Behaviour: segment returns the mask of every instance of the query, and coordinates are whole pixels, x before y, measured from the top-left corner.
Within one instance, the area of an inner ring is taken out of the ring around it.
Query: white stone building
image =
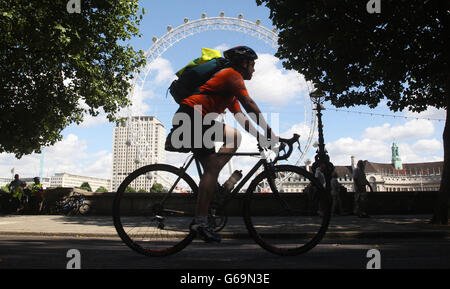
[[[392,158],[391,163],[376,163],[364,160],[366,177],[374,191],[386,191],[390,192],[405,191],[439,191],[443,167],[443,161],[439,162],[411,163],[402,164],[398,149],[395,142],[392,147]],[[351,160],[351,165],[347,166],[334,166],[337,173],[339,183],[345,187],[350,192],[354,191],[352,175],[353,169],[357,167],[355,159],[352,155]],[[286,183],[282,184],[285,192],[302,192],[309,183],[306,179],[300,179],[292,177],[286,179]],[[308,165],[302,168],[304,168],[312,173],[310,166]]]
[[[113,146],[112,191],[116,191],[126,176],[135,170],[145,165],[153,163],[165,163],[165,151],[164,147],[166,136],[166,130],[162,123],[154,116],[137,116],[124,124],[116,126],[113,133]],[[149,190],[154,182],[159,182],[154,178],[140,177],[130,185],[137,190],[142,189]]]
[[[50,183],[49,187],[71,187],[69,188],[80,187],[84,182],[88,182],[93,192],[94,192],[101,186],[105,187],[108,191],[112,191],[111,184],[111,179],[105,179],[93,177],[83,176],[65,173],[57,173],[50,178]]]

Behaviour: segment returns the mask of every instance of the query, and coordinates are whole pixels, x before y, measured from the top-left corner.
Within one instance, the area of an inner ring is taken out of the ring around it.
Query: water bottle
[[[223,184],[223,186],[227,191],[231,191],[234,187],[237,182],[242,178],[242,171],[240,170],[235,170],[228,180]]]

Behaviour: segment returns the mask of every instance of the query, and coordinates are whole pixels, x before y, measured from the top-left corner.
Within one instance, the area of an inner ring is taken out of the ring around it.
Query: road
[[[293,257],[285,257],[277,256],[265,251],[249,239],[226,239],[220,244],[206,244],[199,241],[195,241],[181,252],[168,257],[156,258],[151,258],[139,255],[124,245],[119,239],[93,238],[84,238],[25,236],[0,236],[0,269],[43,269],[66,269],[68,263],[73,264],[75,255],[66,256],[70,249],[77,249],[80,255],[79,264],[82,269],[200,269],[248,269],[259,270],[284,269],[365,269],[367,265],[374,258],[367,258],[367,252],[371,249],[377,249],[380,254],[379,264],[382,269],[450,269],[450,243],[448,238],[417,238],[413,239],[399,238],[339,240],[325,240],[312,250],[305,254]]]

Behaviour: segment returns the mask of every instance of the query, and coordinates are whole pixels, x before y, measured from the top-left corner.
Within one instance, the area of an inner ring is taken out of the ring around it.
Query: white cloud
[[[412,145],[412,149],[419,152],[424,153],[435,152],[440,150],[444,148],[441,142],[434,138],[435,139],[425,139],[419,140]]]
[[[131,106],[121,110],[120,115],[123,116],[130,116],[145,115],[149,112],[150,108],[150,107],[146,102],[146,100],[151,99],[154,95],[154,93],[150,90],[144,91],[139,89],[135,89],[132,96],[131,101]]]
[[[423,119],[415,119],[410,121],[409,121],[402,125],[393,126],[389,123],[385,123],[384,125],[376,127],[368,127],[365,131],[362,136],[366,138],[384,140],[401,140],[411,138],[420,138],[432,136],[434,132],[434,125],[432,121]]]
[[[119,115],[123,117],[134,115],[132,116],[141,115],[148,115],[152,107],[148,102],[156,96],[158,96],[157,89],[161,89],[163,86],[166,90],[171,82],[176,78],[175,73],[169,60],[159,57],[142,70],[140,77],[143,78],[145,73],[147,74],[144,84],[142,85],[141,81],[136,82],[140,85],[133,85],[133,89],[130,96],[131,100],[131,106],[120,110]]]
[[[212,49],[217,50],[218,50],[222,52],[227,50],[231,48],[231,46],[227,44],[221,44],[217,46]]]
[[[104,150],[92,153],[88,153],[88,142],[73,134],[70,134],[61,141],[50,147],[45,147],[44,157],[43,176],[52,176],[56,173],[60,173],[64,172],[86,176],[90,176],[104,178],[111,178],[112,158],[111,154]],[[41,154],[33,154],[24,156],[20,159],[16,159],[14,155],[4,153],[0,155],[0,176],[7,177],[11,175],[10,169],[14,168],[16,173],[23,177],[33,177],[39,175],[40,167]]]
[[[88,176],[93,176],[110,179],[112,175],[112,153],[105,150],[92,154],[89,158],[90,161],[87,162],[87,166],[81,170],[79,170],[79,173]]]
[[[92,127],[108,122],[106,115],[103,109],[99,107],[99,115],[95,116],[95,117],[89,114],[88,112],[83,115],[83,122],[79,124],[80,127],[87,128]],[[78,104],[78,106],[86,110],[89,110],[89,106],[86,103],[84,99],[79,99]]]
[[[427,118],[434,119],[441,119],[445,120],[446,116],[446,110],[442,109],[438,109],[434,107],[428,107],[427,110],[424,111],[419,113],[413,112],[409,110],[406,110],[405,115],[407,117]]]
[[[341,138],[333,142],[325,144],[328,151],[332,162],[336,165],[350,165],[350,156],[355,156],[356,160],[368,160],[372,162],[390,163],[392,155],[391,149],[392,143],[381,140],[367,139],[357,140],[347,137],[349,138]],[[442,143],[435,139],[421,139],[411,145],[407,143],[402,142],[398,144],[400,156],[403,163],[429,162],[438,161],[442,161],[443,157],[442,150]]]
[[[411,145],[406,143],[398,143],[400,157],[403,163],[415,163],[426,162],[443,161],[443,154],[440,154],[436,143],[432,140],[418,140],[415,144]],[[430,151],[430,147],[424,146],[426,144],[431,144],[433,148]]]
[[[255,71],[252,80],[247,81],[246,85],[251,97],[257,101],[263,101],[276,106],[282,106],[288,103],[289,101],[300,98],[300,95],[308,92],[308,86],[303,76],[295,71],[286,71],[282,68],[278,68],[280,60],[274,56],[269,54],[260,54],[255,66]]]
[[[162,85],[160,84],[168,83],[172,81],[176,78],[175,73],[169,60],[160,57],[153,61],[151,64],[149,73],[151,74],[149,75],[156,73],[156,75],[152,77],[152,82],[157,85]]]
[[[326,144],[326,148],[329,153],[332,162],[336,165],[350,165],[350,156],[354,156],[357,160],[361,159],[365,160],[369,160],[373,162],[385,162],[391,158],[391,151],[390,146],[386,143],[380,140],[375,140],[366,138],[361,140],[356,140],[349,137],[341,138],[333,142]]]
[[[40,161],[40,155],[33,154],[24,156],[19,160],[15,158],[13,154],[2,153],[0,156],[0,177],[6,178],[12,176],[11,169],[14,168],[14,174],[18,174],[22,177],[34,177],[39,175]]]
[[[118,116],[125,117],[131,115],[144,115],[149,114],[151,107],[148,103],[148,101],[156,96],[155,88],[165,86],[176,78],[175,73],[169,60],[159,57],[141,71],[144,73],[148,70],[147,78],[144,85],[141,87],[135,86],[132,91],[131,100],[132,103],[130,107],[124,108],[119,111]],[[79,126],[84,128],[88,128],[109,122],[103,109],[99,109],[100,114],[96,117],[92,116],[87,113],[84,116],[84,120]],[[82,98],[79,101],[79,106],[87,110],[89,107]],[[139,76],[143,77],[143,73]],[[132,85],[134,85],[132,81]]]
[[[303,143],[307,141],[311,130],[310,125],[305,122],[300,122],[302,123],[295,124],[289,129],[285,132],[281,133],[280,136],[284,138],[291,138],[293,135],[295,133],[300,135],[300,143],[301,141]],[[317,139],[318,134],[316,130],[313,135],[313,139]]]
[[[105,113],[103,112],[96,116],[95,117],[88,114],[85,115],[83,121],[79,126],[85,128],[93,127],[99,125],[103,124],[108,122],[108,120]]]

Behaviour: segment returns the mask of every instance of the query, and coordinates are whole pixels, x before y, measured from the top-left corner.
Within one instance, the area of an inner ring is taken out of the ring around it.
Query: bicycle
[[[222,195],[212,203],[209,218],[209,225],[217,231],[223,230],[227,221],[226,208],[228,203],[233,200],[260,167],[264,168],[250,183],[245,193],[243,215],[247,230],[257,244],[272,253],[285,256],[302,254],[314,248],[323,237],[328,227],[330,216],[331,195],[311,173],[300,167],[291,165],[275,165],[279,161],[287,159],[292,154],[294,142],[299,144],[299,135],[295,135],[290,139],[281,139],[275,158],[271,161],[263,156],[248,173],[235,186],[231,192],[216,192]],[[127,176],[117,190],[113,204],[113,220],[117,233],[125,244],[135,251],[147,256],[166,256],[179,252],[194,240],[196,234],[188,229],[194,215],[195,203],[189,206],[185,203],[196,201],[198,186],[191,176],[185,173],[194,160],[198,172],[201,177],[201,165],[194,155],[190,155],[181,167],[164,164],[152,164],[139,168]],[[160,196],[162,200],[149,193],[134,193],[126,192],[126,188],[133,182],[138,183],[143,178],[164,182],[166,190]],[[295,189],[295,182],[315,188],[320,200],[320,214],[308,212],[306,191],[290,192]],[[258,152],[240,153],[233,153],[234,156],[261,156],[266,150],[258,145]],[[131,211],[132,203],[140,205]],[[142,197],[146,201],[138,201]]]
[[[82,194],[78,193],[74,193],[70,196],[66,197],[60,201],[56,201],[56,213],[61,213],[65,215],[87,215],[90,209],[90,205],[89,204],[85,202],[85,198]]]

